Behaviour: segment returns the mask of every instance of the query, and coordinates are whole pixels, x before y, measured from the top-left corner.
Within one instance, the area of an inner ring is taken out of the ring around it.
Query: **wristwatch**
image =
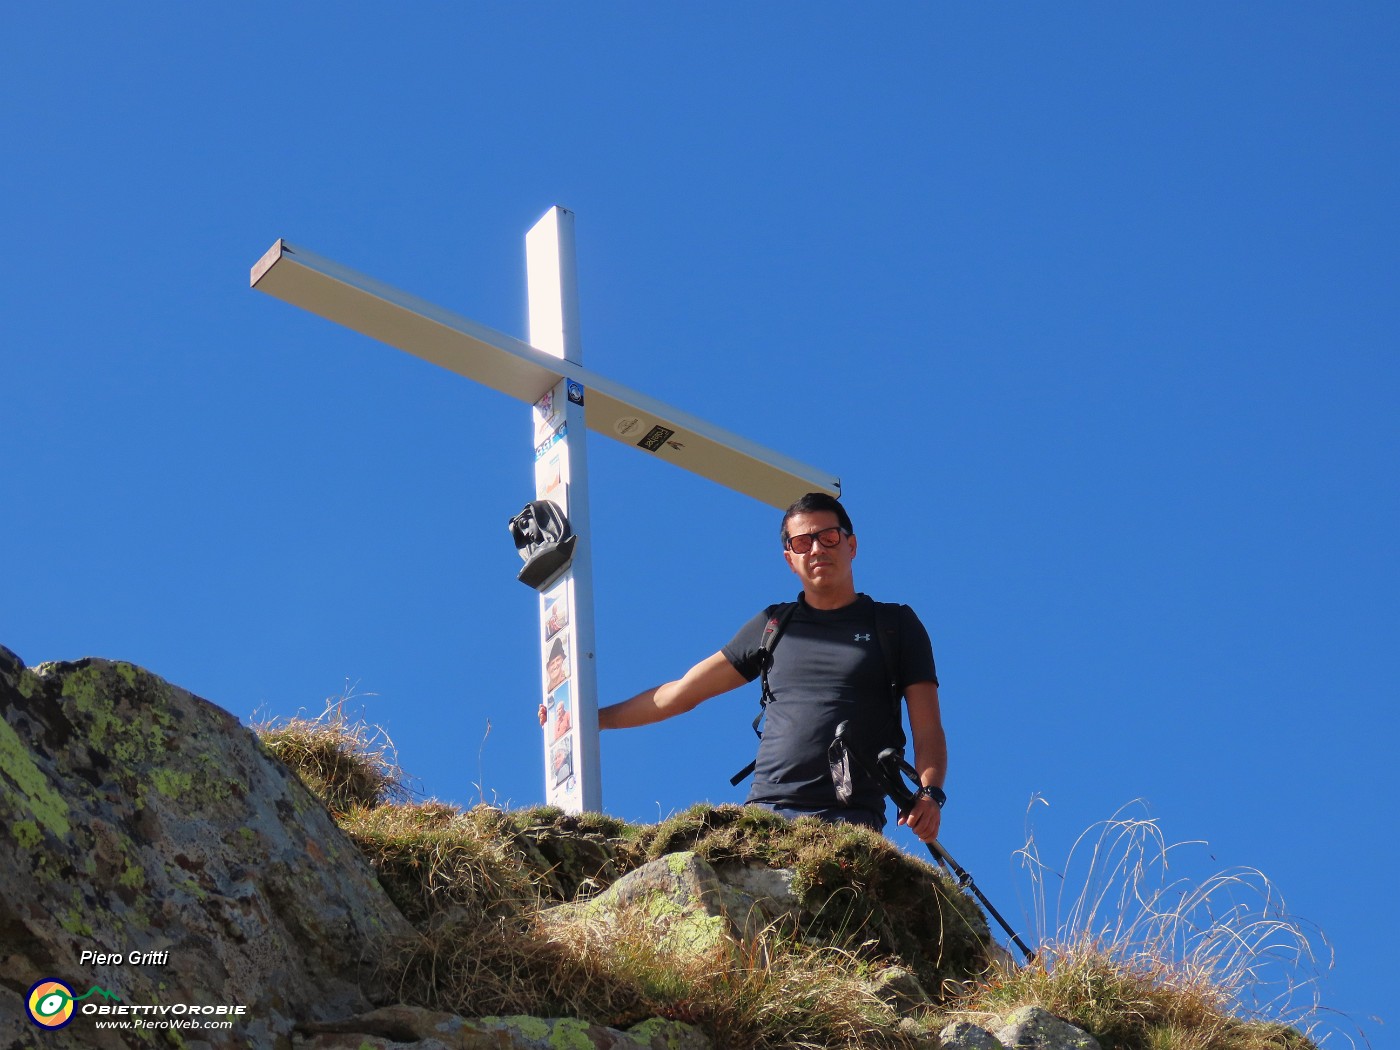
[[[941,810],[946,803],[947,799],[946,793],[941,788],[931,785],[923,786],[915,793],[916,797],[921,797],[931,799]]]

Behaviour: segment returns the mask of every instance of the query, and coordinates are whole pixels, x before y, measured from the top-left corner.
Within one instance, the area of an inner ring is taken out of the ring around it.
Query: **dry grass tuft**
[[[532,871],[549,897],[560,902],[595,895],[646,859],[638,844],[642,829],[606,815],[593,813],[570,815],[554,807],[543,806],[519,811],[503,811],[485,807],[476,808],[495,834],[509,839],[520,853],[522,862]]]
[[[351,809],[340,818],[340,824],[370,860],[387,892],[407,918],[420,927],[448,911],[475,921],[513,916],[534,909],[540,901],[541,883],[527,869],[508,836],[498,833],[495,823],[497,811],[481,806],[467,813],[441,803],[429,802],[420,804]]]
[[[396,764],[394,746],[383,730],[347,715],[346,706],[356,697],[352,687],[340,696],[327,699],[324,711],[315,718],[296,717],[283,721],[256,723],[252,728],[266,747],[298,775],[305,785],[324,802],[333,815],[341,815],[356,807],[372,807],[408,798],[402,772]]]
[[[1151,963],[1123,960],[1113,947],[1087,940],[1078,943],[1056,945],[1023,969],[999,969],[979,983],[959,1007],[971,1016],[1002,1013],[1022,1005],[1036,1004],[1096,1036],[1103,1050],[1309,1050],[1315,1046],[1299,1029],[1280,1021],[1244,1020],[1234,1013],[1229,994],[1201,975],[1191,973],[1169,959]]]
[[[639,908],[602,925],[584,918],[543,923],[537,917],[445,927],[431,933],[404,963],[402,994],[406,1000],[468,1016],[508,1014],[582,1017],[609,1027],[625,1028],[654,1016],[695,1024],[727,1050],[905,1049],[916,1043],[891,1009],[872,994],[859,959],[835,949],[813,947],[773,930],[742,946],[732,943],[695,953],[669,951],[657,940],[653,918]]]
[[[1318,954],[1311,934],[1287,913],[1267,879],[1255,870],[1218,873],[1202,881],[1167,877],[1169,855],[1181,846],[1168,846],[1154,820],[1126,815],[1128,807],[1080,835],[1061,874],[1042,863],[1032,834],[1020,854],[1032,877],[1039,956],[1025,968],[998,967],[972,987],[958,1006],[972,1016],[1035,1003],[1093,1034],[1106,1050],[1299,1050],[1315,1046],[1303,1033],[1319,1008],[1315,998],[1299,1002],[1309,989],[1315,990]]]

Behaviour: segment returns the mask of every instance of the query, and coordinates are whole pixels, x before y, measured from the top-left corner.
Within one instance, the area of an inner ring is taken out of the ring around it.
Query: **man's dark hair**
[[[780,539],[785,548],[789,537],[787,526],[791,517],[802,513],[830,512],[836,515],[839,525],[849,533],[854,532],[851,520],[845,509],[838,499],[824,492],[812,492],[803,496],[789,506],[782,520]]]

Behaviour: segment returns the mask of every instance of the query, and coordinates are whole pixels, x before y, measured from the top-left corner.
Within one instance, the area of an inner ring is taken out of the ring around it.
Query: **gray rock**
[[[757,936],[768,924],[791,914],[797,905],[791,890],[791,872],[763,872],[753,865],[725,865],[722,873],[694,852],[687,851],[669,854],[629,872],[592,900],[559,905],[545,912],[546,924],[582,918],[608,924],[624,911],[639,912],[648,919],[663,946],[670,951],[703,952]]]
[[[658,1018],[645,1021],[625,1031],[600,1026],[569,1018],[490,1017],[473,1020],[418,1007],[392,1006],[340,1021],[305,1024],[296,1045],[303,1050],[396,1050],[401,1047],[417,1050],[554,1050],[566,1047],[575,1050],[713,1050],[711,1042],[690,1025]]]
[[[1008,1017],[1001,1028],[995,1032],[996,1037],[1007,1050],[1099,1050],[1099,1044],[1092,1036],[1036,1006],[1027,1006],[1019,1009]]]
[[[546,923],[577,919],[609,926],[626,913],[641,915],[667,952],[704,953],[731,943],[741,933],[726,909],[726,890],[711,865],[691,851],[661,857],[628,873],[593,900],[560,905],[543,913]]]
[[[753,863],[728,863],[715,866],[717,876],[724,887],[724,906],[743,939],[752,939],[766,928],[775,927],[796,932],[809,918],[793,889],[794,871],[786,868],[776,869]]]
[[[908,1013],[932,1005],[932,1000],[913,973],[901,966],[891,966],[881,971],[870,987],[873,994],[900,1013]]]
[[[910,1017],[903,1017],[895,1024],[894,1029],[910,1046],[912,1050],[944,1050],[943,1045],[936,1032],[928,1029],[925,1024]]]
[[[1003,1044],[987,1030],[967,1021],[957,1021],[945,1026],[939,1033],[940,1046],[947,1050],[1004,1050]]]
[[[99,1029],[81,1010],[91,1006],[244,1006],[247,1012],[216,1040],[227,1048],[288,1046],[295,1021],[343,1016],[369,1009],[382,992],[377,962],[415,933],[384,893],[365,859],[297,778],[230,714],[130,664],[93,659],[27,669],[13,653],[0,649],[0,947],[0,1045],[35,1036],[26,1011],[27,988],[44,979],[63,980],[79,998],[95,988],[120,997],[119,1005],[94,992],[68,1027],[50,1034],[73,1046],[124,1047],[119,1032]],[[185,1034],[187,1046],[205,1046],[194,1032]]]
[[[803,915],[802,906],[793,888],[794,870],[786,868],[776,869],[753,863],[728,862],[714,865],[716,875],[729,891],[729,908],[733,914],[751,916],[759,925],[782,920],[798,921]],[[746,926],[752,926],[753,922],[746,922]]]

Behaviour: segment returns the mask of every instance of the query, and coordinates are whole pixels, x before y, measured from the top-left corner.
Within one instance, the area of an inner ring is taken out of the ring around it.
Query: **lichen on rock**
[[[27,669],[15,654],[0,648],[0,826],[0,874],[6,886],[0,905],[5,954],[0,960],[0,1018],[24,1018],[24,991],[43,977],[112,989],[126,1005],[243,1004],[250,1017],[229,1045],[268,1046],[289,1038],[296,1021],[368,1009],[380,989],[375,962],[390,945],[417,936],[381,890],[365,860],[312,795],[229,713],[128,663],[91,659]],[[74,1024],[66,1037],[105,1045],[95,1026]],[[104,962],[82,962],[84,951],[101,953]],[[129,964],[132,954],[163,963]]]

